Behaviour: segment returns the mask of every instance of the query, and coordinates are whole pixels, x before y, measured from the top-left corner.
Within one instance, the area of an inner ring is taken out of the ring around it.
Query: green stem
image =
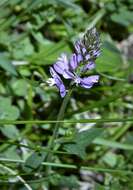
[[[59,123],[69,123],[73,124],[78,123],[103,123],[107,122],[105,123],[120,122],[133,122],[133,117],[129,117],[131,118],[111,118],[95,119],[78,119],[68,120],[70,119],[64,120],[59,120],[61,121],[53,120],[0,120],[0,125],[6,125],[10,127],[9,123],[10,124],[16,125],[29,124],[46,124],[50,123],[48,124]]]
[[[133,172],[129,170],[114,169],[106,168],[97,167],[87,166],[78,166],[74,164],[64,164],[60,163],[46,162],[42,162],[42,165],[46,166],[50,166],[58,168],[74,169],[80,169],[92,171],[96,172],[115,173],[119,173],[125,175],[133,175]],[[21,163],[25,163],[25,161],[23,160],[17,160],[4,158],[0,158],[0,161],[6,162]]]
[[[57,121],[61,121],[62,120],[64,116],[65,110],[69,101],[70,97],[72,93],[72,89],[70,89],[65,97],[63,101],[57,117]],[[58,131],[60,127],[61,123],[60,122],[56,122],[54,129],[53,134],[49,142],[48,147],[49,150],[53,149],[54,145],[55,138],[56,140],[58,136]],[[47,160],[50,161],[52,156],[52,152],[49,152],[47,156]]]

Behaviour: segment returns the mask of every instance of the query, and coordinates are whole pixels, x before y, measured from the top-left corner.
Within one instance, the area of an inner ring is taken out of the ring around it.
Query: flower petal
[[[80,54],[78,54],[77,57],[77,61],[79,64],[82,60],[83,62],[83,56]]]
[[[66,54],[61,54],[61,55],[58,59],[58,60],[53,66],[56,72],[60,74],[63,74],[64,70],[68,70],[69,68],[68,64],[68,60]]]
[[[64,53],[62,53],[60,57],[59,56],[58,61],[62,63],[63,68],[66,69],[68,68],[68,59],[66,54]]]
[[[55,81],[56,85],[60,92],[61,97],[64,97],[66,94],[66,89],[61,79],[59,78],[61,77],[55,79]]]
[[[73,71],[77,68],[78,64],[77,60],[77,56],[74,52],[74,55],[73,53],[70,59],[70,69]]]
[[[71,70],[70,65],[67,58],[66,54],[62,54],[61,57],[58,58],[58,60],[53,66],[56,72],[60,74],[66,79],[72,79],[74,76],[72,72],[69,70]],[[75,62],[76,62],[75,58],[76,54],[75,54],[73,63],[76,64]],[[72,65],[73,67],[76,65]]]
[[[54,80],[54,83],[59,90],[60,92],[61,97],[64,97],[66,94],[66,89],[63,83],[63,82],[60,77],[51,66],[50,68],[50,72]]]
[[[87,72],[85,71],[93,69],[95,68],[95,63],[92,61],[91,61],[83,67],[83,72]]]
[[[64,84],[60,85],[60,89],[59,89],[61,97],[63,98],[66,94],[66,90],[64,85],[62,85]]]
[[[98,75],[94,75],[92,76],[81,78],[80,86],[86,88],[91,88],[94,84],[98,82],[99,78],[99,76]]]
[[[64,70],[62,75],[64,75],[62,76],[66,79],[72,79],[74,76],[75,75],[71,72],[67,70]]]
[[[59,72],[57,73],[61,74],[65,71],[64,70],[61,63],[60,62],[56,62],[53,66],[56,72]]]

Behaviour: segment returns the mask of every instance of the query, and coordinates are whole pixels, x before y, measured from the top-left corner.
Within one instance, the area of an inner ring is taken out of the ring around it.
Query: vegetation
[[[92,190],[129,190],[133,189],[133,120],[133,85],[133,54],[132,50],[133,44],[133,5],[132,0],[34,0],[1,0],[0,3],[0,190],[45,190],[49,189],[56,190],[81,190],[84,188]],[[62,53],[70,55],[74,52],[74,43],[83,36],[86,30],[96,27],[101,39],[101,54],[96,60],[96,68],[89,73],[100,76],[99,82],[89,89],[79,87],[74,87],[73,92],[69,92],[65,98],[61,98],[55,86],[50,87],[46,82],[50,77],[49,67],[53,65]]]

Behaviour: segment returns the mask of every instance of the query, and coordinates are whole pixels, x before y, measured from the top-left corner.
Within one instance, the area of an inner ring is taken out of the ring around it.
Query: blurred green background
[[[0,0],[0,118],[2,122],[0,124],[0,190],[24,190],[28,189],[39,190],[55,189],[68,190],[129,190],[133,189],[133,129],[133,122],[121,121],[121,119],[128,118],[132,118],[133,114],[133,10],[133,0],[22,0]],[[61,125],[53,158],[54,167],[52,167],[52,174],[48,175],[46,171],[47,167],[45,160],[47,149],[47,143],[52,134],[54,124],[44,123],[34,123],[34,120],[56,120],[57,115],[62,101],[55,87],[48,87],[45,83],[50,76],[49,71],[49,66],[54,63],[62,52],[72,53],[74,49],[73,44],[83,33],[86,29],[96,26],[101,38],[101,55],[96,61],[96,68],[94,72],[100,74],[100,83],[93,88],[89,90],[79,88],[75,88],[65,114],[65,119],[73,120],[78,119],[98,119],[102,121],[103,118],[108,119],[116,118],[116,122],[75,123],[71,124],[67,122]],[[22,124],[13,123],[7,124],[6,120],[23,120]],[[83,166],[90,167],[86,170]],[[25,121],[33,121],[25,124]]]

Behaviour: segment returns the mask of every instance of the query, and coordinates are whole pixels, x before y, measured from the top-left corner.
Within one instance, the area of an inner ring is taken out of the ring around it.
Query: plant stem
[[[35,125],[40,124],[46,124],[61,123],[69,123],[73,124],[78,123],[106,123],[123,122],[121,123],[126,122],[133,122],[133,117],[129,117],[131,118],[110,118],[94,119],[79,119],[60,120],[61,121],[53,120],[0,120],[0,125],[8,125],[6,126],[10,127],[10,124],[16,125],[29,124]],[[75,114],[79,112],[74,111],[73,113]],[[33,127],[29,125],[28,125],[28,127]]]
[[[64,99],[61,106],[57,117],[57,121],[58,121],[62,120],[64,116],[65,110],[69,101],[70,97],[72,93],[72,89],[70,89]],[[55,140],[58,136],[58,131],[60,127],[61,123],[60,122],[56,122],[54,129],[53,134],[49,142],[48,147],[49,150],[53,149],[54,145],[54,142]],[[48,152],[47,157],[47,161],[51,161],[52,154],[53,154],[52,152]]]
[[[55,167],[58,168],[73,169],[78,169],[78,170],[80,169],[92,171],[96,172],[115,173],[119,173],[125,175],[133,175],[133,171],[127,170],[117,169],[113,169],[100,167],[96,166],[98,167],[88,166],[80,166],[80,167],[75,164],[70,164],[60,163],[46,162],[42,162],[42,165],[47,166]],[[6,162],[21,163],[25,163],[25,161],[23,160],[17,160],[4,158],[0,158],[0,161]],[[0,166],[1,168],[1,163]],[[13,172],[12,174],[14,175]]]

